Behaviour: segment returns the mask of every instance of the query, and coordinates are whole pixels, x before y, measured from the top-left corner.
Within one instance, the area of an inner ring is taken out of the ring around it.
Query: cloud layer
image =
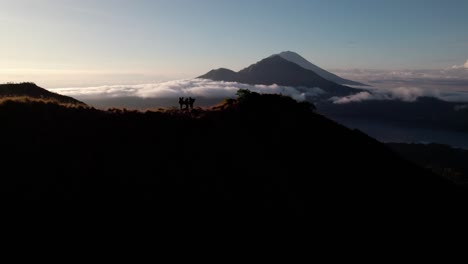
[[[426,96],[435,97],[439,98],[440,96],[438,92],[434,90],[430,90],[413,87],[400,87],[392,89],[380,89],[367,92],[362,92],[352,95],[344,97],[334,97],[330,99],[337,104],[341,104],[353,102],[359,102],[369,100],[399,100],[407,102],[412,102],[416,101],[419,97]]]
[[[304,101],[308,97],[316,96],[325,93],[319,88],[297,88],[275,85],[251,85],[234,82],[224,82],[201,79],[186,79],[157,83],[130,85],[111,85],[81,88],[63,88],[51,89],[51,91],[61,94],[74,97],[81,100],[92,99],[118,98],[123,97],[156,98],[199,97],[216,98],[224,98],[235,97],[236,92],[240,89],[247,89],[261,93],[280,94],[289,96],[298,101]]]
[[[362,82],[367,83],[373,86],[386,88],[397,87],[409,87],[434,88],[448,90],[468,90],[468,61],[463,65],[456,65],[445,69],[399,70],[384,70],[362,69],[354,69],[336,70],[333,72],[345,78]]]
[[[373,87],[368,88],[368,91],[345,97],[338,98],[336,97],[330,99],[334,102],[338,104],[354,102],[359,102],[367,100],[399,100],[411,102],[422,96],[435,97],[445,101],[460,102],[468,102],[468,60],[462,65],[457,65],[444,69],[398,70],[391,71],[387,70],[373,70],[359,69],[337,70],[333,72],[343,77],[369,84]]]
[[[456,65],[451,68],[453,69],[468,69],[468,60],[467,60],[464,65]]]
[[[321,95],[327,95],[321,88],[299,88],[275,85],[251,85],[234,82],[229,82],[215,81],[203,79],[183,79],[165,82],[133,85],[111,85],[80,88],[66,88],[50,89],[54,92],[61,94],[70,96],[86,102],[88,100],[103,100],[117,98],[157,98],[161,99],[182,97],[209,98],[217,99],[220,98],[234,98],[238,89],[246,89],[260,93],[281,94],[289,96],[298,101],[303,101]],[[409,102],[415,101],[420,97],[435,97],[446,101],[459,102],[468,102],[468,89],[464,90],[455,90],[423,87],[401,86],[396,88],[379,88],[373,87],[353,95],[342,97],[333,97],[329,100],[336,104],[342,104],[372,100],[399,100]]]
[[[333,97],[329,99],[336,104],[343,104],[355,102],[360,102],[370,100],[398,100],[408,102],[412,102],[416,101],[420,97],[432,97],[440,99],[445,101],[460,102],[468,102],[468,91],[453,91],[441,92],[437,89],[425,89],[414,87],[400,87],[396,88],[388,88],[374,89],[343,97]]]

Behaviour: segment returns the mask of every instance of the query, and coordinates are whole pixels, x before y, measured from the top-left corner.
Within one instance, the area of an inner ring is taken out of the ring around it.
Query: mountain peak
[[[297,53],[293,51],[284,51],[278,54],[275,54],[280,56],[282,57],[285,56],[294,56],[304,58]]]
[[[316,73],[301,66],[296,63],[289,61],[278,55],[274,55],[264,59],[241,70],[237,73],[226,69],[221,69],[213,70],[197,78],[208,79],[218,81],[230,81],[255,85],[272,85],[274,84],[283,86],[300,87],[313,88],[318,87],[326,92],[328,96],[342,96],[360,92],[360,90],[337,84],[322,77]]]
[[[223,68],[217,68],[219,69],[212,70],[205,74],[201,76],[197,77],[197,78],[214,80],[215,81],[222,81],[231,82],[236,81],[236,75],[237,73],[229,69]]]
[[[347,95],[361,91],[359,90],[344,86],[345,85],[368,86],[367,85],[339,77],[313,64],[294,51],[284,51],[280,53],[272,55],[260,61],[245,68],[238,72],[223,68],[213,70],[197,78],[219,81],[237,82],[251,84],[256,84],[269,85],[273,84],[297,87],[308,87],[310,88],[319,87],[327,92],[329,96],[336,96]]]
[[[297,53],[292,51],[285,51],[278,54],[275,54],[271,56],[279,56],[286,60],[294,63],[306,69],[314,72],[323,78],[330,81],[340,84],[345,85],[368,86],[364,84],[350,80],[345,79],[338,76],[319,67],[310,62],[306,59]]]

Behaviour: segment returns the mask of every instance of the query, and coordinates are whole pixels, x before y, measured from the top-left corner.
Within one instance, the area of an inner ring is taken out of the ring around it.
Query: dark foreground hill
[[[468,185],[468,150],[455,148],[446,145],[438,144],[415,144],[393,143],[388,143],[387,145],[403,157],[423,167],[431,170],[435,173],[460,184]]]
[[[287,97],[275,95],[260,95],[241,90],[239,100],[230,100],[216,109],[208,110],[152,112],[102,111],[90,108],[72,108],[37,102],[26,104],[7,100],[0,104],[1,143],[2,174],[0,178],[0,197],[2,202],[13,204],[25,200],[43,201],[48,203],[83,204],[99,208],[146,205],[146,210],[155,214],[180,214],[198,216],[230,214],[238,216],[273,215],[284,217],[307,215],[334,221],[371,215],[374,220],[379,215],[391,216],[413,214],[422,210],[433,212],[457,206],[464,197],[464,190],[448,181],[401,158],[384,145],[357,131],[350,130],[313,112],[310,104],[296,102]]]
[[[0,98],[3,100],[9,98],[16,98],[27,97],[31,99],[40,99],[45,101],[68,105],[81,106],[86,106],[86,104],[71,97],[65,96],[51,92],[47,90],[40,87],[33,83],[26,82],[24,83],[17,83],[19,84],[12,83],[4,84],[0,84]]]

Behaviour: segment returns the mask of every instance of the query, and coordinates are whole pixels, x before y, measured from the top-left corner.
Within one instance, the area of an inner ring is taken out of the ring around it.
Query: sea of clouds
[[[398,87],[415,87],[433,89],[439,89],[445,91],[468,91],[468,60],[463,65],[456,65],[443,69],[430,69],[408,70],[389,70],[367,69],[338,69],[333,72],[339,75],[339,76],[369,84],[375,87],[387,88]]]
[[[451,102],[468,102],[468,91],[442,91],[438,89],[423,88],[415,87],[399,87],[395,88],[374,88],[367,91],[363,91],[352,95],[341,97],[333,97],[329,99],[336,104],[340,104],[353,103],[371,100],[398,100],[408,102],[412,102],[416,101],[419,97],[432,97]]]
[[[370,84],[372,86],[363,91],[353,95],[342,97],[334,97],[329,100],[337,104],[342,104],[354,102],[360,102],[368,100],[399,100],[409,102],[415,101],[420,97],[434,97],[445,101],[458,102],[468,102],[468,60],[463,65],[456,65],[444,69],[398,70],[393,71],[383,70],[370,70],[360,69],[336,70],[335,73],[346,78]]]
[[[364,89],[360,86],[361,92],[349,96],[339,97],[330,97],[330,101],[337,104],[355,103],[370,100],[399,100],[409,102],[413,102],[422,97],[433,97],[452,102],[468,102],[468,62],[441,70],[386,71],[374,70],[353,70],[343,71],[338,73],[351,79],[365,82],[372,85]],[[180,97],[211,98],[234,98],[238,89],[246,89],[260,93],[279,94],[289,96],[298,101],[304,101],[319,96],[326,97],[326,92],[319,88],[292,87],[276,85],[252,85],[234,82],[215,81],[195,78],[197,79],[185,79],[162,82],[142,84],[114,85],[108,85],[88,87],[50,89],[57,93],[70,96],[84,101],[88,100],[122,98],[176,98]]]
[[[299,88],[276,85],[252,85],[233,82],[214,81],[205,79],[184,79],[165,82],[144,84],[128,85],[108,85],[92,87],[70,88],[61,88],[51,89],[51,91],[64,95],[70,96],[81,100],[92,99],[121,98],[129,97],[148,98],[167,98],[190,97],[221,98],[232,98],[236,96],[236,92],[240,89],[246,89],[260,93],[273,94],[280,94],[291,97],[298,101],[303,101],[310,97],[321,95],[325,92],[318,87],[314,88]]]

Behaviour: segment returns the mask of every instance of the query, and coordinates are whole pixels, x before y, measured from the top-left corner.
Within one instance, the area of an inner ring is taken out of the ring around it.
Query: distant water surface
[[[391,124],[384,122],[380,122],[356,119],[335,119],[334,120],[343,125],[353,129],[357,129],[378,140],[385,143],[393,142],[398,143],[436,143],[449,145],[454,147],[468,149],[468,133],[444,130],[437,130],[422,128],[407,127]]]

